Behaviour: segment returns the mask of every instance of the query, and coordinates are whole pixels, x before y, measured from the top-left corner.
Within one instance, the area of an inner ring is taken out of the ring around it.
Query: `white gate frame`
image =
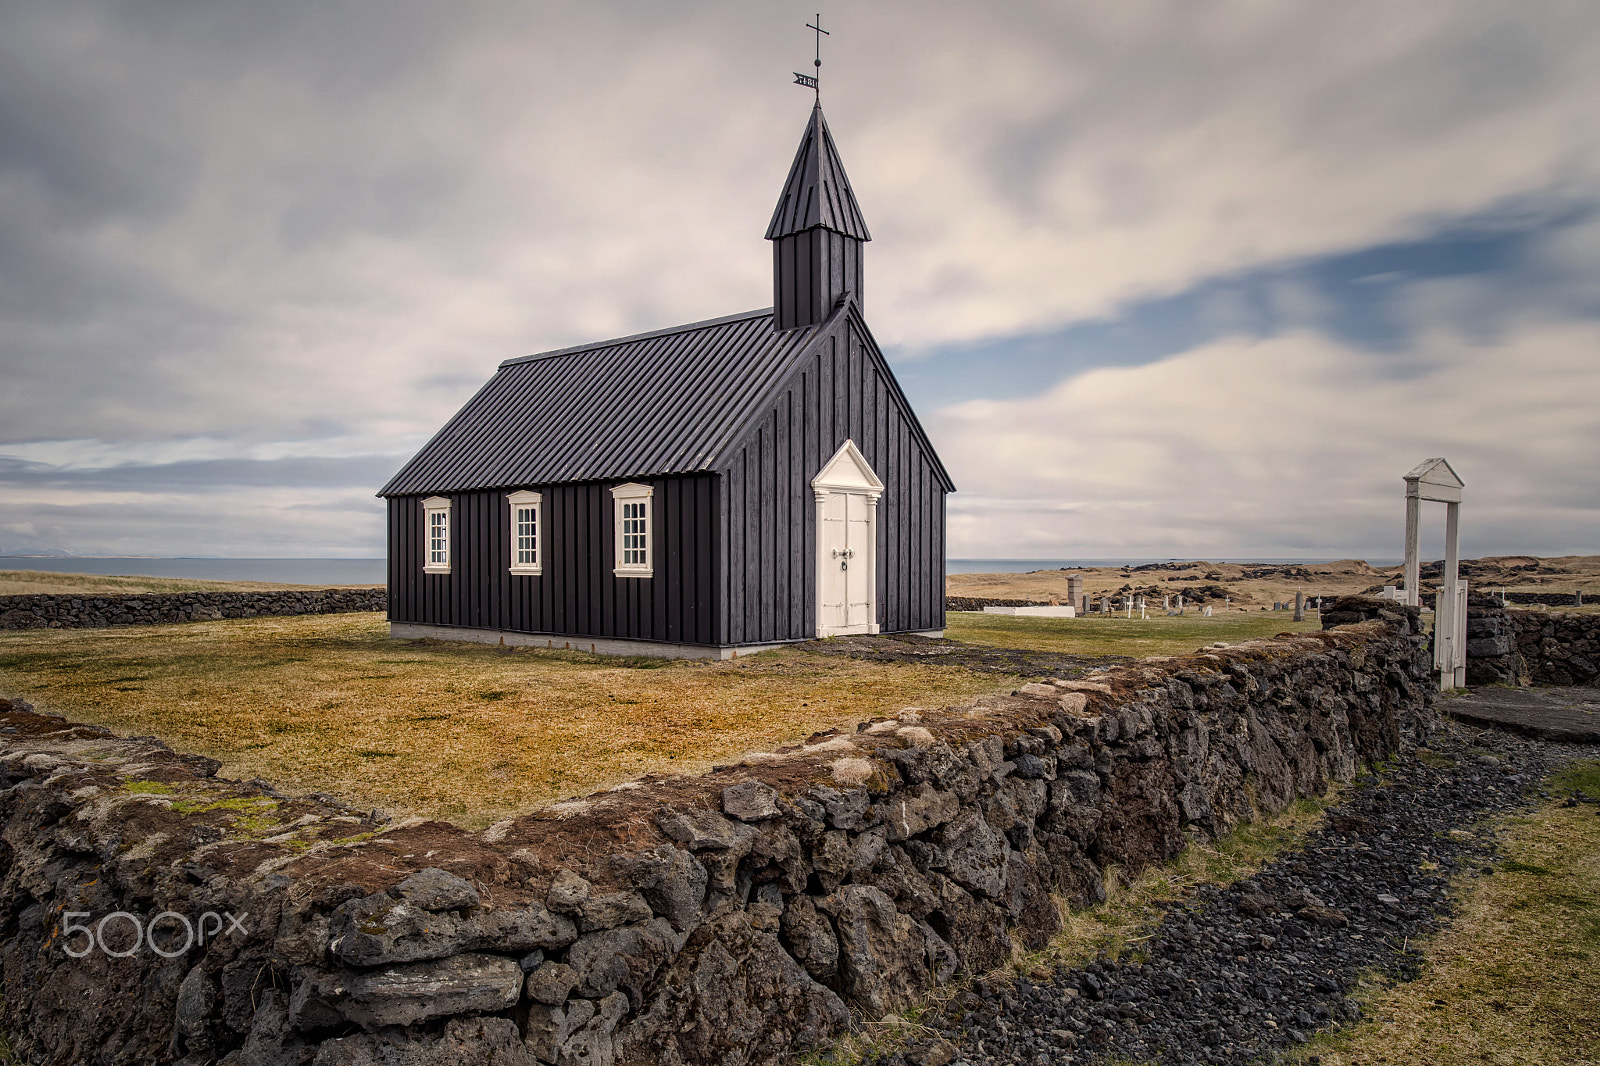
[[[1404,476],[1406,487],[1406,543],[1404,573],[1404,603],[1420,607],[1420,504],[1424,499],[1447,504],[1445,568],[1435,606],[1434,641],[1434,666],[1439,672],[1440,691],[1465,687],[1465,658],[1467,607],[1467,584],[1459,578],[1459,517],[1464,484],[1444,457],[1427,459]]]

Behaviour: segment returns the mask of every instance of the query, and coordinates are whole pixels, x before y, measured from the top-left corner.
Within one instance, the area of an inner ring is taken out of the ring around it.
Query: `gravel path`
[[[1359,1017],[1359,1006],[1346,996],[1363,970],[1414,978],[1421,956],[1407,943],[1438,928],[1453,911],[1448,879],[1463,872],[1479,877],[1496,850],[1492,835],[1479,824],[1487,816],[1528,807],[1523,795],[1547,772],[1575,758],[1600,758],[1600,746],[1552,742],[1472,726],[1447,723],[1434,738],[1431,751],[1456,765],[1429,765],[1410,755],[1380,781],[1369,778],[1351,787],[1299,850],[1283,854],[1255,876],[1230,887],[1201,886],[1188,898],[1171,906],[1145,948],[1147,962],[1100,961],[1081,971],[1061,967],[1048,983],[1019,978],[1014,985],[980,983],[953,1008],[961,1014],[929,1021],[943,1033],[877,1061],[895,1066],[1092,1063],[1115,1058],[1176,1064],[1272,1061],[1274,1050],[1304,1041],[1311,1032]]]

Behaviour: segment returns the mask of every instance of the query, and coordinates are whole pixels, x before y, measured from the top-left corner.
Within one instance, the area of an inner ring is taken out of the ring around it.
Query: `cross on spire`
[[[816,14],[815,23],[809,23],[805,26],[814,30],[816,45],[814,64],[815,76],[809,76],[795,71],[795,84],[813,88],[818,104],[820,104],[820,70],[822,63],[820,56],[820,38],[824,35],[829,35],[829,31],[822,29],[820,25],[820,13]]]

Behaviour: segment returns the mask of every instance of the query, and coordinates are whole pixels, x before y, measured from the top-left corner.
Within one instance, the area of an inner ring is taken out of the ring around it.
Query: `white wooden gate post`
[[[1443,457],[1426,460],[1404,476],[1406,487],[1406,542],[1404,603],[1420,607],[1420,501],[1427,500],[1446,503],[1446,555],[1440,589],[1436,598],[1434,626],[1434,667],[1438,669],[1441,692],[1465,685],[1466,584],[1459,578],[1459,515],[1464,483]]]
[[[1420,606],[1420,497],[1418,481],[1408,476],[1406,480],[1405,517],[1405,544],[1403,582],[1404,586],[1404,597],[1403,602],[1411,606]]]

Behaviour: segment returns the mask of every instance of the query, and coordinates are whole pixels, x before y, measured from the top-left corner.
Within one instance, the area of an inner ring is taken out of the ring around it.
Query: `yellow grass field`
[[[264,777],[291,792],[324,791],[360,805],[484,826],[503,817],[655,772],[696,772],[830,728],[853,729],[856,722],[914,705],[949,704],[1014,686],[1015,680],[946,666],[875,663],[785,650],[727,662],[618,660],[575,653],[502,649],[485,645],[390,640],[382,614],[360,613],[86,630],[29,630],[0,633],[0,695],[27,697],[39,709],[132,734],[155,734],[175,748],[222,759],[225,777]]]

